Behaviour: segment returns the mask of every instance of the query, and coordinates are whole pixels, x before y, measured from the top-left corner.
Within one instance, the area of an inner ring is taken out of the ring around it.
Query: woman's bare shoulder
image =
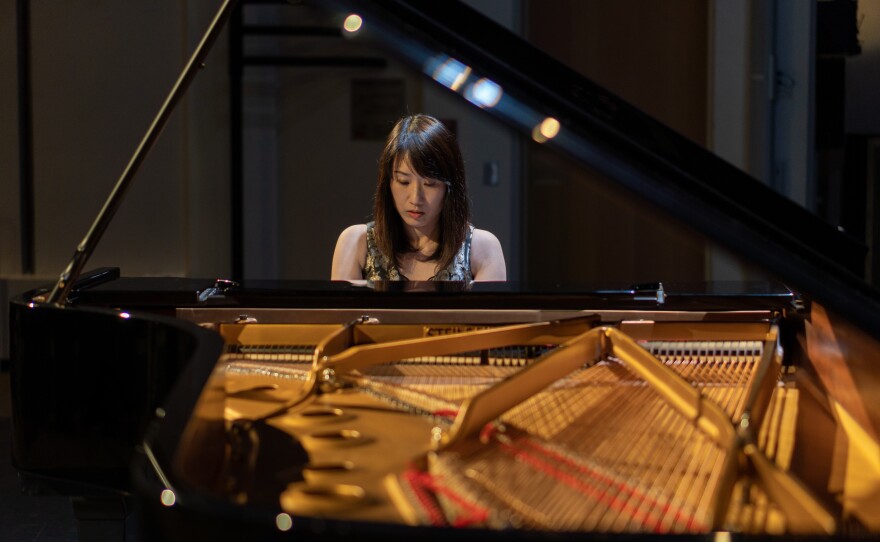
[[[367,224],[357,224],[345,228],[340,234],[335,247],[331,269],[331,280],[354,280],[362,278],[362,270],[366,260],[366,246]]]
[[[471,249],[471,265],[475,280],[501,281],[506,280],[506,266],[501,244],[497,237],[489,231],[475,228],[473,233]]]
[[[495,248],[501,249],[500,241],[491,231],[475,228],[474,228],[472,236],[472,250],[482,251],[491,250]]]
[[[356,224],[346,227],[341,233],[339,237],[339,241],[352,242],[357,242],[366,238],[367,228],[367,224]]]

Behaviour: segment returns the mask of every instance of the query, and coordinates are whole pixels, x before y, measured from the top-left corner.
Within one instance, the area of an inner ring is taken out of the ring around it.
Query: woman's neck
[[[435,253],[439,243],[439,228],[435,226],[432,230],[428,231],[409,227],[405,228],[407,237],[414,252],[422,258],[428,258]]]

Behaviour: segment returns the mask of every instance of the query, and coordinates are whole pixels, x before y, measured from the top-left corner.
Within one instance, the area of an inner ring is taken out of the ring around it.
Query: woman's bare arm
[[[471,249],[471,264],[472,272],[476,281],[506,281],[506,265],[501,244],[495,235],[485,230],[475,229],[473,235]]]
[[[346,228],[340,235],[337,241],[333,256],[331,272],[331,280],[359,280],[363,279],[362,271],[366,261],[366,224],[358,224]]]

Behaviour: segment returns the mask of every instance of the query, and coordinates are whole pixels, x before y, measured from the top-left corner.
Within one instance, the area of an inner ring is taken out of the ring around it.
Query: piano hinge
[[[664,304],[666,295],[664,288],[661,282],[657,282],[655,283],[651,283],[634,285],[631,289],[634,296],[633,299],[637,301],[654,301],[658,304]]]
[[[225,292],[230,289],[240,287],[239,283],[226,279],[216,279],[213,285],[198,293],[198,298],[199,302],[206,302],[209,298],[224,297]]]

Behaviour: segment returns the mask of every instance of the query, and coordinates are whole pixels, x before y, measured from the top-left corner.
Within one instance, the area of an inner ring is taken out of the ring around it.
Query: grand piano
[[[359,13],[367,23],[358,39],[372,40],[475,106],[474,113],[489,115],[679,219],[767,272],[774,280],[737,283],[680,284],[663,281],[638,285],[497,283],[331,283],[123,277],[115,267],[82,272],[90,243],[84,243],[58,283],[25,294],[11,303],[13,458],[26,490],[62,492],[87,505],[135,506],[141,538],[150,540],[331,538],[375,535],[387,539],[565,539],[678,535],[701,537],[871,537],[880,532],[880,342],[880,294],[852,271],[864,257],[864,248],[814,216],[471,10],[455,2],[379,0],[320,3],[333,14]],[[212,38],[233,6],[226,2],[208,33]]]

